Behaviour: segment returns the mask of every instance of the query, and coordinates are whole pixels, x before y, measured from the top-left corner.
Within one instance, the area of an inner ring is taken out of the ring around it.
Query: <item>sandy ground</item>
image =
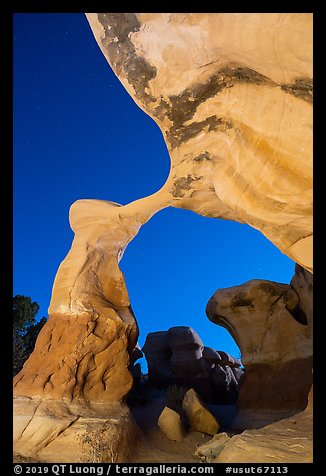
[[[186,436],[183,441],[174,441],[167,439],[157,426],[156,423],[160,414],[163,409],[164,405],[159,403],[151,403],[143,407],[133,407],[132,411],[138,425],[143,430],[143,439],[138,445],[137,450],[133,458],[132,462],[139,463],[199,463],[199,458],[194,455],[195,450],[201,445],[208,441],[211,437],[198,432],[189,432]]]
[[[32,458],[23,457],[20,455],[13,454],[13,463],[38,463],[39,461]]]
[[[211,436],[201,433],[192,431],[187,434],[183,441],[174,441],[167,439],[157,426],[157,421],[161,412],[164,407],[164,402],[156,401],[143,406],[135,406],[131,408],[134,417],[138,425],[141,429],[143,435],[139,442],[135,442],[135,453],[130,463],[197,463],[201,460],[194,454],[197,448],[211,439]],[[223,407],[219,406],[209,407],[215,415],[222,426],[221,431],[227,431],[228,422],[232,419],[234,411],[233,406]],[[14,455],[14,463],[24,463],[40,462],[29,458],[25,458],[18,455]]]

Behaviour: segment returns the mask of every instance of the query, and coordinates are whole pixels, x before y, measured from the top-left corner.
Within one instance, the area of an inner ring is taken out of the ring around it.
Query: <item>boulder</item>
[[[231,369],[236,380],[238,384],[238,386],[241,380],[244,376],[245,373],[243,369],[241,368],[235,367],[231,367]]]
[[[174,374],[176,384],[187,389],[192,387],[207,401],[214,401],[214,394],[209,377],[209,373],[203,354],[203,344],[199,336],[192,328],[185,326],[176,326],[169,329],[167,332],[169,346],[171,350],[170,364]]]
[[[313,324],[313,275],[308,271],[301,267],[300,265],[296,264],[295,267],[295,273],[291,280],[290,284],[297,293],[299,297],[300,304],[297,310],[296,319],[304,325],[306,325],[312,328]]]
[[[229,399],[229,403],[236,403],[236,402],[238,398],[238,382],[235,376],[232,368],[228,366],[224,367],[226,373],[227,379],[227,390]]]
[[[159,387],[165,388],[174,385],[187,389],[192,388],[207,402],[224,404],[236,402],[238,394],[238,381],[233,372],[233,366],[237,365],[239,361],[228,354],[224,353],[223,357],[213,349],[204,346],[199,336],[192,328],[185,326],[175,326],[166,331],[151,332],[147,336],[143,349],[148,365],[148,373],[150,382]]]
[[[223,404],[232,404],[236,402],[238,397],[238,381],[233,371],[234,369],[230,367],[226,366],[216,365],[212,370],[210,374],[210,380],[212,384],[214,393],[216,395],[218,395],[218,403]],[[242,369],[235,369],[240,371],[243,373]]]
[[[192,430],[205,433],[211,435],[215,435],[219,430],[220,426],[216,419],[200,399],[196,393],[193,389],[189,389],[186,393],[183,400],[182,404],[182,408]]]
[[[229,397],[229,383],[228,378],[229,376],[226,371],[225,367],[219,365],[215,365],[210,374],[210,381],[214,390],[214,394],[218,397],[218,403],[228,403]],[[235,399],[236,399],[238,395],[236,392]]]
[[[158,419],[158,426],[168,439],[176,441],[180,441],[184,439],[185,433],[180,415],[175,411],[168,407],[164,407],[164,408]]]
[[[224,447],[230,440],[230,438],[227,433],[223,432],[214,435],[213,438],[206,443],[198,447],[196,451],[195,450],[195,455],[200,457],[200,459],[206,462],[213,462],[222,451]]]
[[[170,364],[175,375],[178,379],[201,378],[207,378],[208,374],[203,356],[203,352],[204,346],[199,336],[192,328],[185,326],[176,326],[170,328],[167,332],[167,338],[169,346],[171,350]]]
[[[202,354],[205,361],[208,369],[211,370],[215,365],[220,363],[222,359],[218,352],[210,347],[204,346],[203,352]]]
[[[224,351],[220,350],[217,351],[217,352],[220,357],[220,361],[219,364],[225,366],[233,367],[236,368],[241,366],[242,364],[240,360],[232,356],[228,353]]]
[[[171,352],[168,341],[167,331],[150,332],[146,337],[145,343],[142,349],[148,365],[148,372],[149,380],[159,387],[164,386],[171,385],[174,381],[175,376],[170,364]]]

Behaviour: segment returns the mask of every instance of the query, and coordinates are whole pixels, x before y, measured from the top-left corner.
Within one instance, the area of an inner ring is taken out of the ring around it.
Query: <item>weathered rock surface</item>
[[[214,435],[213,438],[203,445],[199,446],[195,452],[195,455],[200,457],[200,459],[206,462],[213,462],[222,451],[224,447],[230,440],[230,438],[227,433],[223,432]]]
[[[128,369],[138,336],[138,329],[130,304],[122,273],[119,268],[118,263],[128,242],[135,236],[142,222],[151,213],[143,208],[142,212],[135,213],[134,204],[126,208],[110,202],[94,200],[81,200],[74,203],[70,210],[70,223],[75,235],[72,247],[67,256],[60,266],[54,283],[49,312],[49,318],[38,337],[34,351],[26,362],[23,368],[14,378],[14,396],[63,402],[65,404],[82,406],[85,416],[87,407],[95,425],[94,414],[104,405],[120,402],[131,389],[133,381],[132,376]],[[28,433],[24,431],[19,437],[19,451],[25,456],[22,449],[29,446]],[[18,424],[14,406],[14,427]],[[48,449],[55,448],[54,442]],[[70,424],[69,418],[64,424]],[[149,211],[154,206],[152,202]]]
[[[182,403],[182,408],[189,424],[192,430],[201,432],[213,435],[217,433],[220,427],[220,426],[216,419],[212,414],[206,407],[193,389],[189,389],[184,396]]]
[[[312,270],[312,14],[306,13],[138,13],[87,13],[86,15],[96,40],[111,67],[134,100],[161,127],[171,158],[171,168],[169,177],[163,188],[168,194],[172,206],[190,209],[202,215],[235,220],[258,229],[283,252],[306,269]]]
[[[295,284],[301,295],[295,290],[294,286],[259,280],[253,280],[239,286],[218,290],[208,303],[206,311],[210,320],[226,328],[236,341],[241,351],[245,374],[241,382],[237,404],[241,411],[233,424],[247,428],[251,424],[253,428],[259,422],[267,423],[306,408],[308,393],[312,384],[312,312],[311,308],[312,294],[312,285],[309,272],[298,266],[295,275],[291,282]]]
[[[214,463],[309,463],[313,462],[313,436],[312,407],[310,403],[305,410],[289,418],[284,419],[266,426],[260,429],[247,430],[239,435],[233,436],[216,459]],[[312,391],[310,396],[312,400]]]
[[[131,377],[128,371],[129,355],[136,342],[137,330],[124,280],[118,264],[124,249],[140,228],[155,212],[169,205],[191,209],[204,215],[237,220],[258,228],[285,253],[306,268],[311,270],[311,163],[312,15],[304,14],[137,14],[99,13],[86,14],[99,45],[114,71],[135,100],[161,127],[171,155],[171,170],[169,178],[163,188],[155,194],[122,207],[110,202],[95,200],[78,200],[70,209],[70,222],[75,234],[72,248],[58,270],[49,309],[50,319],[43,329],[35,350],[23,369],[15,378],[15,395],[40,396],[57,399],[102,401],[122,399],[131,386]],[[246,42],[238,41],[242,34],[246,36]],[[261,35],[268,28],[269,35]],[[102,342],[103,328],[106,334]]]
[[[148,365],[148,373],[150,382],[159,387],[166,387],[172,385],[177,385],[186,389],[193,388],[205,401],[223,404],[228,403],[233,403],[237,400],[238,392],[238,383],[244,372],[240,367],[241,362],[223,351],[218,351],[204,346],[199,336],[192,328],[185,326],[175,326],[166,331],[151,332],[147,336],[143,349]]]
[[[118,404],[114,404],[103,406],[94,405],[92,409],[86,406],[76,405],[70,405],[61,401],[34,399],[23,397],[16,397],[14,401],[14,452],[41,462],[67,463],[72,462],[126,462],[131,455],[131,449],[136,447],[134,443],[138,436],[139,430],[132,417],[128,407]],[[88,444],[84,440],[84,436],[88,436]]]
[[[131,308],[123,276],[118,265],[119,258],[125,246],[138,230],[135,217],[127,223],[119,218],[119,207],[108,202],[92,200],[82,200],[72,205],[70,213],[70,222],[75,234],[73,245],[58,271],[54,284],[48,320],[38,337],[34,351],[19,374],[14,377],[14,395],[34,396],[71,401],[80,401],[104,403],[121,400],[131,387],[132,379],[128,369],[131,353],[137,341],[138,329]]]
[[[219,361],[217,362],[219,365],[226,366],[233,368],[238,368],[242,366],[242,362],[224,351],[218,350],[217,352],[219,356]]]
[[[149,380],[159,387],[163,386],[164,387],[170,385],[174,382],[174,375],[169,361],[171,355],[171,351],[168,344],[167,331],[159,331],[150,333],[146,336],[146,340],[142,349],[146,359],[148,367],[148,374]]]
[[[206,216],[235,220],[258,229],[283,252],[307,270],[312,268],[312,14],[292,13],[186,14],[170,13],[88,13],[87,17],[99,46],[122,83],[140,107],[150,115],[161,128],[171,157],[170,175],[163,188],[153,195],[124,206],[97,200],[77,200],[70,209],[70,223],[75,235],[71,249],[60,266],[54,282],[48,321],[40,333],[34,352],[14,380],[14,395],[88,406],[121,401],[131,388],[132,378],[128,368],[132,351],[136,344],[138,331],[123,277],[118,265],[125,248],[151,216],[163,208],[172,206],[189,209]],[[24,431],[19,438],[21,449],[28,441]],[[306,361],[308,355],[302,350],[302,362]],[[305,335],[298,348],[305,348]],[[291,358],[285,355],[281,359],[291,362]],[[296,350],[286,350],[292,355],[297,355]],[[276,372],[277,383],[283,382]]]
[[[176,326],[169,329],[167,333],[168,344],[171,350],[170,364],[175,375],[180,378],[195,378],[199,376],[203,377],[208,376],[206,365],[203,355],[203,344],[199,336],[192,328],[185,326]]]
[[[302,321],[304,323],[306,322],[308,326],[312,329],[313,323],[313,275],[307,271],[297,264],[296,263],[295,269],[295,273],[291,281],[291,285],[297,293],[299,297],[300,301],[300,305],[301,315],[297,314],[297,319]]]
[[[158,425],[161,430],[167,438],[176,441],[180,441],[184,439],[185,433],[181,419],[180,415],[175,411],[165,406],[158,420]]]

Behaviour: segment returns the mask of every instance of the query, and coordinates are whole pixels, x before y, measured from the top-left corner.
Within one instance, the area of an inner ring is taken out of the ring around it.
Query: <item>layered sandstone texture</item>
[[[50,316],[39,337],[34,352],[14,381],[16,395],[101,403],[121,400],[131,387],[132,379],[128,369],[131,353],[137,338],[137,328],[122,274],[118,265],[124,249],[141,227],[154,213],[169,205],[188,208],[204,215],[232,219],[248,223],[260,230],[293,259],[310,269],[311,211],[311,14],[119,14],[86,14],[97,41],[118,77],[135,100],[161,127],[171,155],[171,173],[164,187],[155,194],[122,207],[111,202],[95,200],[78,200],[70,209],[70,222],[75,235],[72,247],[59,269],[55,279],[49,312]]]
[[[213,438],[206,443],[198,447],[194,455],[199,456],[202,462],[213,462],[218,456],[222,451],[226,443],[230,441],[230,438],[227,433],[223,432],[222,433],[218,433],[213,436]]]
[[[66,463],[87,462],[93,463],[108,462],[126,462],[132,456],[132,450],[136,447],[135,442],[140,438],[139,430],[131,415],[130,410],[125,405],[113,404],[109,406],[96,406],[91,410],[88,406],[72,405],[62,401],[47,400],[38,398],[18,397],[14,399],[14,424],[13,429],[14,453],[38,462]]]
[[[312,390],[309,394],[308,404],[305,410],[293,416],[268,425],[263,428],[247,430],[240,434],[232,437],[230,441],[226,443],[223,449],[214,461],[216,463],[313,463],[313,445]]]
[[[88,13],[87,17],[97,42],[115,73],[134,100],[161,127],[171,158],[170,174],[164,186],[155,194],[124,206],[101,200],[77,200],[70,209],[70,223],[75,235],[71,249],[60,266],[54,282],[48,321],[39,335],[34,352],[14,380],[14,394],[17,399],[28,398],[32,403],[20,411],[32,425],[34,404],[39,400],[47,402],[49,415],[57,402],[70,405],[75,416],[81,414],[80,407],[100,414],[99,407],[122,401],[132,386],[132,378],[128,369],[137,340],[138,331],[123,277],[118,264],[127,245],[153,214],[168,206],[185,208],[206,216],[233,220],[250,225],[259,230],[283,252],[307,270],[312,270],[312,14],[276,13],[264,14]],[[23,429],[16,435],[22,452],[29,447],[28,431]]]
[[[234,338],[240,349],[245,370],[244,377],[241,382],[237,404],[240,411],[233,425],[245,428],[259,426],[264,422],[279,419],[287,414],[304,409],[307,404],[308,394],[312,384],[312,297],[313,287],[311,274],[296,264],[296,271],[290,285],[261,280],[252,280],[242,285],[218,290],[207,304],[206,313],[211,321],[226,328]]]
[[[133,217],[129,222],[121,219],[119,215],[119,207],[109,202],[92,200],[83,200],[75,203],[70,212],[70,222],[75,235],[71,249],[59,269],[55,279],[48,321],[38,336],[35,349],[21,371],[14,379],[14,392],[16,396],[41,397],[77,403],[81,402],[104,403],[120,401],[132,386],[132,379],[128,369],[131,353],[136,344],[138,333],[137,325],[132,312],[123,276],[118,265],[118,261],[127,243],[138,229],[137,217]]]
[[[138,231],[144,213],[120,213],[120,206],[111,202],[92,200],[79,200],[70,208],[70,223],[75,235],[71,249],[59,268],[55,279],[49,313],[49,319],[38,336],[34,351],[14,379],[14,448],[20,455],[56,461],[62,440],[72,448],[61,454],[60,461],[79,462],[82,455],[77,451],[81,444],[76,439],[82,429],[88,432],[88,427],[97,429],[114,427],[118,429],[117,420],[124,427],[133,426],[130,415],[119,403],[132,387],[133,381],[129,368],[133,360],[138,334],[138,329],[131,307],[123,276],[118,265],[126,245]],[[118,431],[111,431],[113,439],[121,448],[128,438]],[[85,445],[91,455],[93,448]],[[103,435],[103,441],[109,441],[107,436]]]
[[[167,193],[172,206],[189,209],[206,216],[235,220],[258,229],[283,252],[306,269],[312,269],[312,14],[306,13],[104,13],[87,13],[86,15],[96,40],[111,67],[126,89],[140,107],[153,118],[162,130],[171,158],[171,168],[169,177],[163,188]]]

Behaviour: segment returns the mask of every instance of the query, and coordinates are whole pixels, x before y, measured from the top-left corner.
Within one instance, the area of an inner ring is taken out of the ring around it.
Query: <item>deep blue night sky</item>
[[[133,101],[109,67],[93,36],[84,14],[38,14],[14,14],[14,293],[29,296],[40,304],[39,318],[46,316],[51,297],[52,284],[59,265],[69,250],[73,237],[68,220],[69,207],[78,198],[91,198],[110,200],[124,204],[155,192],[164,184],[169,172],[169,157],[160,129]],[[241,284],[250,279],[267,279],[288,284],[294,272],[294,262],[285,256],[259,232],[247,226],[223,220],[205,218],[189,211],[169,208],[158,213],[145,225],[127,249],[120,264],[125,276],[131,301],[140,329],[139,343],[143,345],[147,332],[167,329],[174,325],[190,325],[197,331],[206,345],[229,352],[237,357],[240,351],[227,331],[209,322],[205,314],[206,303],[216,289]]]

